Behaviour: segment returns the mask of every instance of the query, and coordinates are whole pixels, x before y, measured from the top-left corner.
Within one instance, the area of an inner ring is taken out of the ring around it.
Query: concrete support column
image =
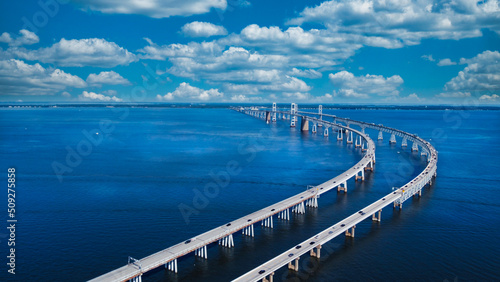
[[[312,129],[312,133],[317,133],[317,125],[318,124],[314,123]]]
[[[327,126],[324,130],[324,136],[327,137],[329,136],[329,133],[328,128]]]
[[[338,130],[337,139],[338,141],[342,141],[343,139],[343,132],[341,128],[339,129]]]
[[[411,151],[414,152],[412,151],[418,152],[419,151],[418,146],[419,145],[415,142],[413,142]]]
[[[309,131],[309,121],[306,117],[302,117],[301,120],[301,131]]]
[[[355,231],[356,226],[355,225],[351,228],[351,232],[350,233],[348,228],[348,230],[346,230],[345,236],[348,237],[353,237],[354,239]]]
[[[316,247],[316,251],[314,251],[314,247],[312,250],[311,248],[310,255],[311,257],[315,257],[319,259],[320,257],[320,253],[321,245],[319,245]]]
[[[378,140],[383,140],[383,135],[382,131],[379,131],[378,136]]]
[[[402,210],[402,203],[398,203],[394,202],[394,208],[399,207],[400,210]]]
[[[347,183],[346,181],[340,184],[339,185],[337,188],[338,192],[343,191],[346,193],[347,193]]]
[[[374,221],[376,221],[380,222],[381,220],[381,214],[382,210],[379,210],[378,213],[378,218],[377,215],[376,217],[377,213],[376,211],[372,216],[372,220]]]
[[[175,273],[179,272],[177,270],[177,259],[175,259],[171,261],[166,264],[165,263],[165,268],[168,270],[173,272]]]
[[[402,145],[402,148],[407,147],[407,138],[403,138],[402,143],[401,147]]]
[[[364,170],[359,171],[357,174],[356,172],[355,180],[356,182],[359,178],[361,181],[364,181]],[[361,175],[358,175],[359,172]]]
[[[346,131],[347,144],[352,144],[353,142],[353,132],[351,131]]]
[[[361,147],[362,143],[362,139],[361,135],[359,135],[357,137],[356,136],[355,147]]]
[[[396,144],[396,138],[394,133],[392,133],[390,139],[389,144]]]

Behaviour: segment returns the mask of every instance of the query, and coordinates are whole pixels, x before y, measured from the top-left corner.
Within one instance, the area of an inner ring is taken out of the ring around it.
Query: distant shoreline
[[[176,104],[154,103],[116,103],[112,104],[104,103],[90,103],[86,104],[80,103],[34,103],[30,104],[12,103],[0,103],[0,109],[5,108],[107,108],[122,107],[139,108],[223,108],[243,106],[244,107],[248,105],[228,103],[199,104],[181,103]],[[342,109],[377,110],[500,110],[500,105],[496,106],[492,105],[488,106],[484,105],[478,106],[442,105],[348,105],[322,104],[324,109]],[[300,110],[305,109],[316,110],[319,104],[299,104]],[[283,103],[284,104],[277,104],[278,108],[287,108],[291,105]],[[259,104],[251,106],[267,107],[271,106],[267,104]]]

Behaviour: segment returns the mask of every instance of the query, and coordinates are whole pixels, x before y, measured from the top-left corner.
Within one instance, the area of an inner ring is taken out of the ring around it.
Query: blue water
[[[0,281],[84,281],[126,264],[128,256],[141,258],[302,191],[309,185],[319,184],[341,173],[360,159],[360,150],[321,135],[304,134],[283,122],[267,125],[262,121],[227,109],[67,108],[0,109],[0,164],[3,184],[7,186],[7,168],[16,167],[16,275],[8,274],[6,266],[7,246],[7,192],[0,193],[2,225],[0,232]],[[335,115],[396,127],[430,140],[439,152],[438,177],[431,188],[425,188],[422,197],[405,202],[402,211],[384,208],[380,224],[366,220],[357,226],[355,239],[339,237],[323,247],[320,264],[306,256],[301,257],[301,269],[298,273],[288,272],[285,267],[276,273],[275,281],[390,280],[397,281],[420,280],[436,281],[473,280],[500,280],[500,175],[500,111],[338,110],[324,110]],[[276,222],[273,230],[257,228],[255,238],[235,236],[236,247],[230,250],[210,245],[207,261],[188,256],[179,260],[179,274],[173,274],[160,269],[144,277],[144,281],[228,281],[246,272],[355,212],[410,180],[425,167],[425,160],[416,153],[388,143],[389,135],[377,143],[377,162],[373,173],[368,172],[366,182],[348,182],[348,194],[329,192],[320,197],[318,209],[308,209],[305,215],[294,215],[290,222]],[[183,217],[179,205],[192,208]],[[378,132],[366,130],[375,140]],[[80,152],[75,160],[72,151]],[[58,167],[59,179],[53,167]]]

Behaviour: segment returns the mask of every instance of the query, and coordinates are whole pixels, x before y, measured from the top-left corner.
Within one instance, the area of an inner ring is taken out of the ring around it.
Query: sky
[[[120,0],[28,0],[22,1],[1,1],[0,6],[0,102],[123,103],[159,102],[170,103],[295,103],[353,104],[500,105],[500,10],[498,1],[444,0],[440,1],[376,0],[301,1],[293,0],[260,1],[248,0]]]

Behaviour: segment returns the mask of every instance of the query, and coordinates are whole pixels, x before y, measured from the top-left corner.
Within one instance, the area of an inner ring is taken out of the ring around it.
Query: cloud
[[[118,65],[127,65],[139,59],[132,53],[113,42],[109,42],[104,39],[93,38],[76,40],[76,39],[69,40],[63,39],[49,47],[43,48],[36,50],[28,50],[24,48],[10,48],[5,52],[13,56],[27,60],[39,61],[45,63],[52,63],[61,66],[75,66],[80,67],[84,66],[103,67],[114,67]]]
[[[223,26],[215,25],[211,23],[194,21],[195,22],[188,23],[184,25],[181,29],[183,34],[190,37],[209,37],[217,35],[227,35],[227,31]]]
[[[447,66],[456,65],[457,63],[452,61],[448,58],[446,58],[441,60],[436,64],[439,66]]]
[[[179,44],[163,46],[159,46],[151,42],[149,46],[140,50],[145,57],[166,58],[173,64],[166,72],[179,77],[184,77],[199,80],[203,79],[209,83],[223,83],[223,87],[231,94],[254,94],[273,91],[293,91],[306,92],[311,89],[305,82],[286,73],[294,73],[316,78],[322,74],[314,70],[290,70],[288,57],[281,55],[268,54],[264,55],[254,51],[250,51],[242,47],[230,47],[225,51],[218,42],[191,43],[186,45]],[[172,96],[165,99],[173,99]]]
[[[434,62],[435,60],[432,55],[423,55],[420,57],[428,61]]]
[[[346,71],[342,71],[334,74],[329,74],[329,80],[340,90],[334,90],[334,96],[338,97],[353,98],[361,98],[366,99],[374,95],[381,96],[399,96],[399,91],[398,89],[404,81],[399,75],[396,75],[386,78],[380,75],[375,75],[355,76],[351,73]]]
[[[354,42],[353,35],[336,33],[329,30],[324,30],[312,29],[307,31],[299,27],[291,27],[282,31],[278,26],[265,27],[261,27],[255,24],[251,24],[243,29],[239,35],[232,35],[218,41],[222,44],[258,48],[262,53],[279,55],[286,54],[289,59],[291,66],[297,67],[316,68],[335,65],[355,54],[356,50],[362,47],[361,43]]]
[[[86,80],[90,85],[99,86],[103,84],[114,85],[130,85],[131,83],[126,79],[117,73],[113,71],[105,71],[98,74],[90,74]]]
[[[469,92],[444,92],[437,95],[436,96],[436,97],[447,98],[462,98],[471,97],[471,93]]]
[[[301,25],[305,23],[319,23],[331,30],[341,33],[355,34],[367,38],[374,37],[400,41],[403,46],[419,44],[423,38],[451,39],[459,39],[482,36],[481,29],[488,28],[500,34],[500,23],[498,19],[499,8],[496,0],[484,1],[441,1],[436,3],[430,0],[414,1],[374,0],[345,0],[343,1],[326,1],[314,7],[307,7],[300,13],[299,17],[291,19],[287,24],[294,25]]]
[[[34,33],[30,31],[23,29],[19,31],[20,35],[20,36],[13,38],[9,33],[5,32],[0,36],[0,42],[5,43],[6,43],[10,46],[31,45],[39,42],[39,37]]]
[[[482,95],[479,99],[479,100],[492,101],[500,101],[500,96],[496,94],[491,94],[493,95]]]
[[[445,88],[446,91],[459,91],[463,92],[496,90],[500,89],[500,53],[497,51],[485,51],[479,54],[475,58],[467,59],[462,58],[460,61],[461,64],[467,64],[464,70],[460,71],[457,76],[446,83]]]
[[[106,96],[102,94],[98,94],[93,92],[82,91],[84,92],[80,95],[78,97],[80,101],[84,101],[101,102],[123,102],[123,100],[115,96],[109,97],[111,96]]]
[[[424,102],[427,99],[419,97],[416,93],[412,93],[412,94],[403,97],[399,96],[391,96],[384,99],[382,101],[386,103],[393,103],[400,104],[398,103],[405,104],[416,104]]]
[[[37,63],[33,65],[26,64],[24,61],[13,59],[8,60],[0,60],[0,92],[4,95],[52,95],[69,87],[82,88],[88,86],[80,77],[69,74],[59,69],[54,69],[50,68],[46,69]]]
[[[172,100],[181,101],[187,101],[191,100],[198,101],[206,101],[218,99],[222,98],[225,95],[217,89],[212,89],[206,90],[194,87],[183,81],[173,92],[170,92],[163,96],[157,94],[157,99],[160,101],[174,101]]]
[[[262,101],[264,100],[260,97],[249,97],[245,95],[241,94],[237,95],[234,95],[230,97],[231,102],[255,102]]]
[[[295,68],[292,68],[292,71],[289,71],[287,74],[291,76],[300,77],[310,78],[312,79],[321,78],[323,74],[313,69],[305,69],[303,70]]]
[[[136,14],[148,16],[154,18],[165,18],[173,16],[187,16],[208,13],[213,8],[223,10],[227,9],[227,4],[226,0],[185,0],[181,1],[171,0],[165,0],[161,1],[153,0],[143,0],[139,1],[131,0],[124,0],[120,1],[110,0],[88,0],[86,1],[80,0],[75,1],[81,5],[84,10],[91,10],[109,14]]]

